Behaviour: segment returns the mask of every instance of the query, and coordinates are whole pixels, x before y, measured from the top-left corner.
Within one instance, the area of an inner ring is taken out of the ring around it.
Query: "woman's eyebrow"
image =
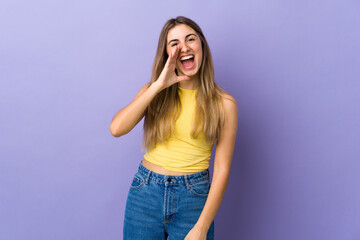
[[[189,33],[191,34],[186,35],[185,39],[190,36],[192,35],[197,36],[197,35],[193,33]],[[169,41],[168,44],[168,45],[173,41],[180,41],[177,39],[173,39]]]

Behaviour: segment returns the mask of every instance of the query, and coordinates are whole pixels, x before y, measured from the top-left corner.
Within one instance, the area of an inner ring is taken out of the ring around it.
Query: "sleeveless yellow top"
[[[174,130],[175,134],[170,137],[165,143],[157,143],[153,149],[145,153],[144,158],[148,161],[172,171],[187,172],[199,172],[205,170],[209,167],[209,161],[214,143],[208,145],[205,141],[205,138],[203,132],[199,133],[198,138],[193,138],[190,136],[190,132],[195,113],[196,95],[197,89],[193,90],[178,87],[179,96],[182,106],[180,116],[176,121]]]

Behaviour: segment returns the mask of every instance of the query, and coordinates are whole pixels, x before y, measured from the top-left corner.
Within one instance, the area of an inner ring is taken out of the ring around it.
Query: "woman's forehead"
[[[180,24],[175,26],[168,31],[167,40],[169,41],[173,39],[176,39],[183,38],[188,35],[188,34],[193,33],[197,35],[195,30],[189,26],[185,24]]]

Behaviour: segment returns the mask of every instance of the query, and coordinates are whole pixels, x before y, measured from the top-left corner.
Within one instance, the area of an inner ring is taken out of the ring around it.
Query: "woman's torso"
[[[158,165],[154,164],[150,162],[145,159],[143,159],[141,163],[147,168],[152,171],[159,174],[168,175],[183,175],[195,173],[197,172],[182,172],[172,171],[164,168]]]
[[[156,146],[158,147],[145,154],[142,163],[145,167],[157,173],[165,175],[185,175],[199,172],[204,168],[204,164],[208,163],[208,159],[211,155],[212,145],[207,144],[203,135],[196,139],[193,139],[190,135],[190,131],[195,111],[196,97],[197,89],[185,89],[179,86],[178,91],[181,104],[181,113],[175,123],[175,135],[166,141],[166,147],[163,143]],[[190,164],[197,162],[197,165],[191,169],[186,169]],[[170,160],[164,156],[171,156]],[[165,168],[166,165],[174,169]],[[199,162],[199,158],[204,160]],[[197,172],[196,168],[200,169]],[[184,163],[179,164],[181,161]]]

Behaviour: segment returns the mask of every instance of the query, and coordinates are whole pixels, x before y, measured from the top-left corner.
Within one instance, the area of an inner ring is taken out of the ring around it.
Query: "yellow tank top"
[[[180,115],[175,124],[175,135],[173,135],[164,143],[157,143],[153,149],[144,154],[144,158],[148,161],[172,171],[187,172],[199,172],[205,170],[209,167],[209,161],[211,156],[211,152],[214,144],[206,144],[203,132],[199,133],[198,138],[191,138],[190,132],[195,113],[196,95],[197,89],[193,90],[178,87],[179,96],[182,106]]]

